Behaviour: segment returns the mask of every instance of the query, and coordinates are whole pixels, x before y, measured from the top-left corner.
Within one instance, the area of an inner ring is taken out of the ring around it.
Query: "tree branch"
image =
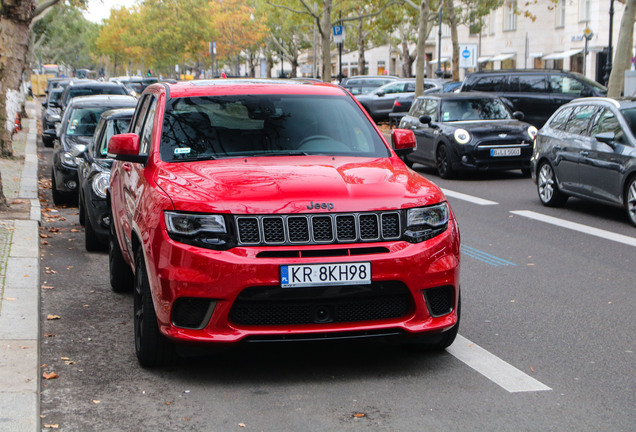
[[[373,13],[361,15],[353,17],[348,17],[340,19],[334,21],[334,24],[339,23],[337,22],[355,21],[379,15],[381,13],[390,6],[394,4],[399,4],[403,3],[403,0],[396,0],[390,2],[386,4],[380,9],[377,11]]]
[[[34,17],[32,22],[35,22],[43,17],[50,9],[51,8],[61,1],[59,0],[44,0],[44,1],[40,3],[37,5],[35,10],[33,16]]]

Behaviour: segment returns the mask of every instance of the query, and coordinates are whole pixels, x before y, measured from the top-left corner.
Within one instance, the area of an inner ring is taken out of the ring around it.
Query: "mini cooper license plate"
[[[491,149],[490,154],[491,157],[495,157],[516,156],[520,156],[521,154],[521,148],[517,147],[515,148],[505,148]]]
[[[371,283],[371,262],[359,262],[357,263],[313,264],[309,265],[284,265],[280,267],[280,273],[281,287],[285,288],[338,285],[362,285]]]

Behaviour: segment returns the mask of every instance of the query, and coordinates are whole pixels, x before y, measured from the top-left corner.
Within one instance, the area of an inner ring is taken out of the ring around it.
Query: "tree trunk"
[[[619,31],[619,35],[615,51],[613,65],[609,79],[607,97],[619,97],[624,89],[624,81],[625,71],[629,70],[631,62],[631,52],[633,44],[633,29],[636,18],[636,0],[627,0]]]
[[[365,75],[365,38],[363,28],[363,20],[359,20],[358,29],[358,75]]]
[[[25,96],[20,92],[20,87],[28,53],[28,46],[30,39],[30,26],[36,6],[35,0],[3,0],[0,9],[0,157],[9,157],[13,155],[12,138],[15,116],[21,110],[19,101]],[[0,209],[6,209],[8,204],[2,188],[0,185]]]
[[[323,0],[323,6],[322,17],[321,15],[319,30],[321,38],[322,62],[322,81],[327,82],[331,82],[331,51],[330,53],[331,42],[330,38],[331,32],[331,22],[332,0]]]
[[[448,12],[449,18],[449,24],[451,32],[452,50],[452,81],[459,81],[459,46],[457,30],[457,26],[458,22],[455,9],[453,0],[445,0]]]
[[[417,53],[416,62],[416,83],[415,98],[423,94],[424,87],[423,87],[425,71],[425,46],[429,31],[428,30],[428,24],[430,13],[430,8],[428,0],[421,0],[420,4],[420,8],[418,30]]]

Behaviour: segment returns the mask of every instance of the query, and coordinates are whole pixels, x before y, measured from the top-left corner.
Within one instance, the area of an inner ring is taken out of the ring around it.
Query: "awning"
[[[572,49],[567,51],[550,54],[543,57],[542,56],[542,60],[553,60],[564,59],[570,57],[579,53],[583,51],[583,50],[584,49],[581,48],[577,49]]]
[[[501,54],[497,56],[491,58],[490,61],[494,62],[495,61],[501,61],[509,59],[515,56],[517,54],[515,53],[509,53],[505,54]]]
[[[445,63],[449,61],[451,59],[448,57],[444,57],[442,58],[441,59],[441,63]],[[429,64],[437,64],[438,62],[437,58],[436,60],[429,61]]]
[[[528,56],[531,58],[539,58],[543,56],[543,53],[541,52],[533,52],[528,54]]]
[[[478,63],[484,63],[492,60],[492,58],[490,57],[479,57],[478,59]]]

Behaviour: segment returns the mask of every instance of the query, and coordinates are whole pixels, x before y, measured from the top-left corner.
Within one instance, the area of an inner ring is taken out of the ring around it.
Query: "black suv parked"
[[[506,99],[513,111],[520,111],[524,113],[524,119],[538,128],[542,126],[558,107],[576,98],[592,96],[606,96],[607,89],[598,83],[578,73],[558,70],[528,69],[530,70],[507,70],[483,71],[469,74],[464,81],[460,91],[477,91],[494,93]]]

